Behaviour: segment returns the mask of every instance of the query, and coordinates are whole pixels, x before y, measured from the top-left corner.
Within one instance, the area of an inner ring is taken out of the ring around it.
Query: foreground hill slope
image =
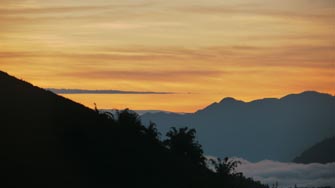
[[[299,163],[306,163],[304,164],[313,163],[328,163],[335,162],[335,137],[331,137],[331,138],[324,139],[324,140],[314,145],[308,149],[303,152],[300,156],[294,159],[294,162]]]
[[[212,187],[226,185],[226,182],[233,182],[233,180],[224,181],[206,168],[192,163],[185,158],[175,155],[157,141],[142,133],[138,125],[136,114],[125,113],[125,118],[115,121],[111,117],[85,107],[79,104],[34,86],[26,82],[19,80],[0,71],[0,86],[1,90],[0,101],[0,167],[1,178],[0,187],[103,187]],[[250,187],[261,188],[265,186],[242,177],[236,177],[234,182],[239,182],[239,187]]]
[[[216,156],[235,156],[244,158],[250,161],[260,161],[266,159],[282,161],[290,161],[311,145],[325,138],[330,137],[335,135],[335,97],[330,95],[311,91],[289,95],[279,99],[270,98],[247,102],[240,101],[232,98],[226,98],[217,103],[214,103],[203,109],[191,114],[155,113],[147,113],[141,116],[144,122],[153,121],[158,123],[161,132],[165,132],[172,126],[178,127],[189,126],[196,128],[199,140],[202,144],[206,154]]]
[[[170,162],[177,159],[168,156],[163,149],[156,146],[151,142],[139,136],[134,129],[129,129],[117,127],[110,122],[108,126],[102,125],[96,112],[81,105],[17,79],[1,72],[0,77],[1,96],[0,101],[1,107],[0,111],[1,117],[1,170],[7,177],[8,187],[42,186],[47,187],[95,187],[116,186],[129,187],[136,184],[149,186],[158,185],[165,180],[164,186],[180,184],[185,185],[188,181],[181,181],[180,178],[191,178],[187,175],[192,165],[178,161]],[[173,172],[177,174],[171,176],[176,179],[166,182],[166,176]],[[201,174],[200,170],[195,170],[197,175]]]

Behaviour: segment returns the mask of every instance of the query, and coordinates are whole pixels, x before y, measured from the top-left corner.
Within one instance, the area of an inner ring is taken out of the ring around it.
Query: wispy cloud
[[[63,6],[65,7],[53,7],[33,8],[10,8],[12,9],[4,8],[0,8],[0,15],[10,15],[29,14],[41,14],[60,13],[64,13],[78,11],[87,11],[98,10],[102,10],[110,8],[109,6],[77,6],[67,7]]]
[[[145,81],[155,82],[156,81],[162,82],[167,81],[193,80],[193,81],[201,79],[207,79],[213,77],[217,77],[227,72],[216,70],[151,70],[153,71],[147,70],[148,71],[142,70],[133,70],[129,71],[123,70],[97,70],[95,71],[74,71],[66,73],[62,73],[61,75],[66,77],[75,78],[80,78],[84,77],[92,79],[103,79],[122,80]]]
[[[297,9],[292,10],[269,7],[263,7],[259,4],[246,4],[248,5],[232,6],[223,5],[219,6],[203,5],[202,6],[196,5],[179,8],[180,11],[185,11],[191,14],[215,15],[231,15],[229,16],[236,15],[255,15],[276,18],[302,19],[306,20],[310,19],[324,21],[331,21],[335,16],[331,12],[332,10],[328,7],[324,7],[320,10],[312,12],[310,11],[297,11]],[[331,6],[330,2],[328,6]]]
[[[48,90],[53,92],[57,94],[176,94],[173,92],[161,92],[143,91],[132,91],[114,90],[94,90],[76,89],[65,89],[49,88],[45,88]]]
[[[138,3],[112,3],[106,4],[92,5],[88,5],[64,6],[58,6],[60,5],[54,6],[41,6],[15,7],[3,8],[5,7],[0,8],[0,15],[21,15],[19,14],[25,15],[29,14],[33,15],[44,14],[58,14],[63,13],[84,12],[98,11],[115,10],[123,9],[136,8],[143,8],[147,7],[153,3],[147,2],[140,2]]]
[[[103,61],[107,64],[112,61],[124,61],[128,62],[132,61],[134,65],[140,61],[144,62],[159,61],[190,61],[195,62],[204,61],[215,64],[250,66],[267,66],[271,67],[275,66],[298,67],[315,67],[328,68],[333,67],[334,54],[335,50],[333,45],[289,45],[277,47],[262,47],[250,45],[230,46],[210,46],[198,48],[164,47],[159,47],[147,48],[143,47],[121,48],[110,48],[86,49],[87,53],[84,52],[86,51],[69,53],[68,52],[48,51],[17,51],[13,52],[9,51],[0,51],[0,58],[24,58],[28,57],[37,58],[59,58],[75,60],[80,60],[84,64],[84,62],[89,60],[98,61]],[[181,72],[185,71],[188,73],[191,71],[183,70]],[[207,71],[213,73],[217,71]],[[125,71],[120,74],[124,75]],[[153,72],[153,76],[155,77],[155,73]],[[205,72],[208,70],[202,70]]]

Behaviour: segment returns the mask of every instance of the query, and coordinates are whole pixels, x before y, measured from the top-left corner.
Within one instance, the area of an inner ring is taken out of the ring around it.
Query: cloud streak
[[[224,74],[228,74],[228,72],[216,70],[155,70],[153,71],[147,70],[98,70],[96,71],[79,71],[75,72],[61,73],[62,76],[73,78],[77,78],[86,77],[92,79],[110,79],[119,80],[148,81],[153,82],[157,81],[162,82],[167,81],[194,80],[192,81],[206,78],[207,79],[211,77],[218,77]]]
[[[155,94],[159,95],[170,94],[177,94],[173,92],[161,92],[143,91],[132,91],[114,90],[94,90],[76,89],[60,89],[52,88],[48,88],[46,89],[57,94]]]
[[[193,48],[169,47],[165,47],[148,48],[144,47],[122,48],[107,48],[101,47],[98,49],[86,49],[87,53],[81,52],[72,52],[74,53],[51,51],[46,52],[40,51],[18,51],[14,52],[8,51],[0,51],[0,58],[24,58],[28,57],[39,58],[59,58],[79,60],[83,62],[88,60],[101,61],[131,61],[135,64],[140,61],[144,62],[153,61],[191,61],[196,62],[203,61],[212,62],[215,64],[222,64],[226,65],[231,64],[235,65],[262,66],[272,66],[303,67],[319,67],[328,68],[333,67],[334,53],[334,45],[291,45],[276,47],[260,47],[251,45],[231,46],[212,46]]]
[[[205,5],[207,6],[191,6],[180,8],[180,11],[185,11],[191,14],[196,14],[211,15],[215,14],[228,15],[253,15],[277,18],[299,19],[303,20],[314,19],[312,20],[326,21],[324,20],[330,21],[334,19],[334,14],[331,14],[331,10],[324,8],[317,12],[311,12],[303,11],[297,12],[296,9],[294,11],[285,9],[286,10],[280,10],[267,7],[258,8],[259,5],[252,5],[230,6],[211,6]]]
[[[66,6],[50,6],[42,7],[44,6],[26,7],[18,7],[4,8],[0,8],[0,15],[18,15],[22,14],[23,15],[30,14],[34,15],[43,14],[58,14],[63,13],[84,12],[98,11],[111,10],[127,9],[132,8],[144,8],[149,6],[153,3],[144,2],[142,3],[113,3],[106,4],[92,5],[88,5]]]

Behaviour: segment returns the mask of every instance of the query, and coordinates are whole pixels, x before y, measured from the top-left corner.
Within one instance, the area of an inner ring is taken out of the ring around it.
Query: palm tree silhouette
[[[203,151],[201,146],[196,139],[196,130],[194,129],[190,129],[187,127],[177,129],[174,127],[170,128],[172,129],[165,135],[169,138],[168,139],[164,141],[165,146],[178,155],[183,156],[190,159],[193,162],[198,165],[205,166],[205,158],[203,155]]]
[[[238,165],[242,163],[241,162],[236,160],[229,159],[228,157],[225,157],[223,160],[219,158],[216,160],[211,159],[210,161],[214,166],[215,170],[217,174],[226,176],[231,175],[236,175],[240,176],[243,174],[239,173],[236,173],[235,171]]]

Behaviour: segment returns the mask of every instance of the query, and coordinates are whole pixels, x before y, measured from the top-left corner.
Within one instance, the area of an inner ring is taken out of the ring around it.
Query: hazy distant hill
[[[159,124],[159,128],[162,132],[166,132],[171,126],[181,127],[182,126],[190,126],[197,129],[199,141],[203,144],[205,153],[209,155],[220,156],[236,156],[245,158],[252,161],[257,161],[265,159],[269,159],[283,161],[290,161],[311,145],[325,138],[330,137],[335,135],[335,97],[330,95],[311,91],[295,94],[286,96],[280,99],[269,98],[248,102],[239,101],[232,98],[226,98],[218,103],[214,103],[203,109],[191,114],[175,114],[157,113],[153,114],[149,113],[142,115],[143,122],[153,121]]]
[[[303,152],[300,156],[294,159],[294,162],[299,163],[326,163],[335,162],[335,137],[331,137],[333,138],[328,138],[314,145],[308,149]]]
[[[236,187],[265,188],[265,186],[240,176],[232,178],[230,176],[222,181],[221,177],[204,167],[196,164],[185,158],[172,152],[162,145],[160,141],[150,135],[141,123],[137,121],[137,114],[126,114],[117,120],[113,119],[106,115],[102,115],[91,109],[20,80],[0,71],[0,181],[0,187],[9,187],[13,188],[30,187],[56,188],[65,187],[73,188],[78,187],[83,188],[88,187],[92,188],[101,187],[121,187],[125,188],[142,187],[154,188],[187,187],[199,188],[214,187],[226,187],[229,182]]]

